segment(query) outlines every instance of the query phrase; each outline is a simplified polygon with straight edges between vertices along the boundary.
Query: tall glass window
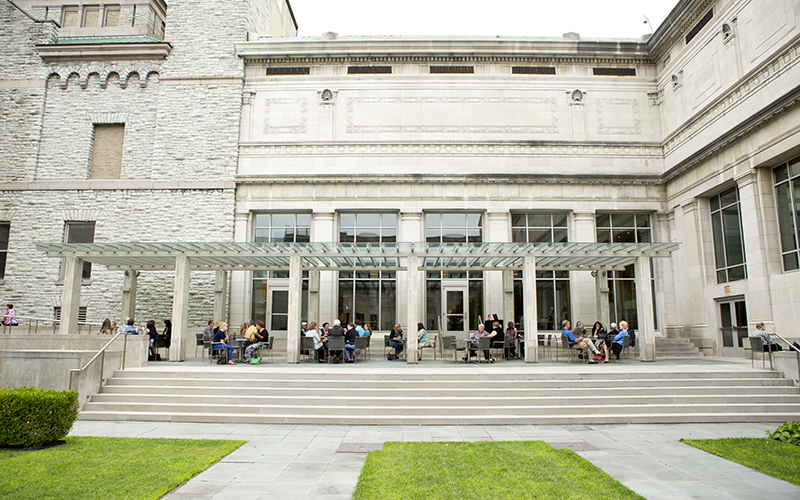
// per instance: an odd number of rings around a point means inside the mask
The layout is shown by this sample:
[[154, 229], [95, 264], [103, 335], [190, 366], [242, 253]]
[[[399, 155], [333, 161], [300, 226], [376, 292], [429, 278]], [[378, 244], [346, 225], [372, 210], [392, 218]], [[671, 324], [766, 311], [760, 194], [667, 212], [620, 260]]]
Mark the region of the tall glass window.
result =
[[[570, 283], [569, 271], [537, 271], [536, 276], [537, 300], [537, 308], [538, 314], [537, 323], [539, 330], [560, 330], [561, 320], [571, 318]], [[512, 242], [545, 243], [568, 243], [568, 236], [567, 213], [512, 213]], [[523, 296], [522, 271], [514, 271], [514, 320], [518, 328], [524, 328], [523, 321]]]
[[258, 243], [261, 242], [310, 242], [311, 213], [260, 213], [255, 215], [254, 220], [254, 241]]
[[783, 265], [785, 271], [800, 269], [800, 158], [796, 158], [773, 170], [775, 186], [775, 192]]
[[373, 243], [386, 242], [396, 242], [397, 230], [397, 215], [394, 213], [341, 213], [339, 221], [339, 242], [369, 242]]
[[[282, 271], [254, 271], [252, 285], [251, 319], [264, 321], [269, 330], [285, 330], [288, 319], [288, 272]], [[310, 242], [311, 213], [278, 213], [260, 213], [254, 214], [254, 242], [259, 243], [292, 242]], [[301, 319], [308, 320], [308, 295], [309, 285], [308, 272], [304, 270], [302, 282], [301, 305]], [[271, 318], [267, 318], [267, 309], [271, 312]]]
[[[648, 214], [616, 213], [612, 214], [596, 214], [597, 243], [650, 243], [652, 239], [650, 218]], [[632, 328], [638, 328], [638, 319], [636, 307], [636, 295], [634, 270], [632, 265], [621, 271], [610, 271], [608, 275], [609, 297], [609, 308], [612, 321], [618, 323], [623, 320], [627, 321]], [[651, 283], [651, 293], [653, 294], [654, 316], [655, 322], [655, 290], [653, 277]], [[653, 266], [651, 258], [651, 276], [653, 276]]]
[[709, 198], [710, 203], [714, 245], [717, 282], [722, 283], [746, 279], [745, 252], [741, 226], [738, 192], [736, 187]]
[[426, 241], [430, 243], [457, 243], [478, 242], [482, 241], [482, 213], [425, 213]]
[[370, 324], [372, 330], [391, 330], [394, 324], [399, 322], [396, 313], [396, 273], [384, 271], [349, 272], [339, 271], [339, 302], [338, 318], [343, 324], [355, 320]]
[[[339, 271], [338, 319], [343, 323], [357, 320], [362, 323], [368, 323], [373, 330], [391, 330], [398, 321], [396, 314], [396, 273], [384, 271]], [[397, 213], [339, 213], [339, 242], [372, 243], [397, 242]]]

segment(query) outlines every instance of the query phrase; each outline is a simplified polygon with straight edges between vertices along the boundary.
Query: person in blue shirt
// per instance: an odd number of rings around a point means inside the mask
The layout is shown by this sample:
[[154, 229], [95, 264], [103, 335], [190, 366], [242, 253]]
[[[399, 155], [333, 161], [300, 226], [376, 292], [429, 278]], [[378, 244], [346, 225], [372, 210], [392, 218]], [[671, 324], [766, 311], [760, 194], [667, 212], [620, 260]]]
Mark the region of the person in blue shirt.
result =
[[228, 324], [223, 322], [220, 326], [212, 341], [212, 349], [223, 349], [227, 350], [227, 355], [228, 359], [227, 363], [232, 365], [236, 363], [232, 359], [232, 355], [233, 347], [227, 344], [226, 345], [227, 336]]
[[367, 336], [366, 332], [362, 325], [360, 321], [356, 320], [355, 321], [355, 325], [356, 325], [355, 329], [358, 335], [358, 336], [363, 337]]
[[569, 320], [563, 320], [562, 325], [562, 337], [567, 337], [570, 347], [577, 347], [584, 350], [590, 364], [596, 364], [597, 362], [593, 359], [595, 355], [599, 356], [601, 354], [592, 343], [582, 336], [576, 338], [573, 334], [570, 329], [571, 324], [570, 324]]
[[625, 336], [629, 336], [628, 329], [628, 323], [624, 320], [619, 323], [619, 332], [615, 336], [612, 342], [612, 350], [617, 360], [621, 359], [620, 358], [620, 354], [623, 348], [623, 340]]

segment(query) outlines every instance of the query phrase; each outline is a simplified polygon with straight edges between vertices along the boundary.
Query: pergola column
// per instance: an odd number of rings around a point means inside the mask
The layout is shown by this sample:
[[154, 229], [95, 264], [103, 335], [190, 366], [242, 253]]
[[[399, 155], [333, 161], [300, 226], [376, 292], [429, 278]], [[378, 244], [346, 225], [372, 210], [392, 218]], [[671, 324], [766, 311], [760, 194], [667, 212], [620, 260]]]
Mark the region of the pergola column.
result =
[[655, 337], [653, 315], [653, 306], [651, 288], [651, 271], [649, 257], [636, 257], [635, 268], [636, 298], [637, 304], [637, 315], [639, 330], [636, 339], [640, 347], [640, 357], [641, 361], [655, 361]]
[[227, 270], [217, 270], [215, 278], [215, 287], [214, 302], [213, 319], [216, 321], [227, 321], [226, 316], [226, 309], [228, 290]]
[[608, 271], [603, 269], [598, 269], [596, 272], [595, 282], [596, 288], [596, 298], [597, 304], [598, 320], [605, 326], [607, 330], [610, 330], [609, 322], [610, 320], [609, 300], [608, 275]]
[[84, 260], [77, 257], [66, 257], [64, 268], [64, 282], [62, 294], [60, 323], [59, 328], [59, 333], [64, 334], [78, 334], [78, 319], [80, 303], [80, 297], [83, 275]]
[[309, 322], [314, 321], [320, 323], [320, 270], [312, 269], [309, 273], [309, 295], [308, 314], [307, 321]]
[[298, 255], [290, 256], [289, 279], [288, 313], [287, 336], [287, 363], [298, 363], [300, 358], [300, 337], [301, 315], [302, 270], [302, 258]]
[[523, 303], [524, 325], [525, 347], [525, 363], [534, 363], [538, 362], [538, 336], [536, 284], [536, 264], [534, 255], [525, 255], [523, 263]]
[[185, 361], [186, 351], [189, 308], [189, 292], [191, 276], [190, 259], [185, 255], [178, 255], [175, 259], [175, 271], [172, 312], [172, 322], [173, 326], [172, 330], [169, 357], [170, 361], [177, 362]]
[[[513, 270], [509, 269], [502, 270], [503, 300], [502, 316], [506, 324], [501, 326], [505, 329], [509, 321], [515, 321], [514, 308], [514, 289]], [[523, 328], [523, 325], [514, 325], [518, 328]]]
[[[136, 298], [138, 279], [138, 271], [130, 268], [124, 272], [124, 282], [122, 290], [122, 303], [121, 320], [124, 321], [125, 317], [135, 318]], [[121, 326], [125, 326], [123, 322], [121, 325]]]
[[418, 355], [417, 323], [419, 323], [419, 281], [418, 260], [416, 254], [411, 254], [407, 259], [407, 328], [406, 332], [407, 344], [406, 360], [408, 364], [416, 364]]

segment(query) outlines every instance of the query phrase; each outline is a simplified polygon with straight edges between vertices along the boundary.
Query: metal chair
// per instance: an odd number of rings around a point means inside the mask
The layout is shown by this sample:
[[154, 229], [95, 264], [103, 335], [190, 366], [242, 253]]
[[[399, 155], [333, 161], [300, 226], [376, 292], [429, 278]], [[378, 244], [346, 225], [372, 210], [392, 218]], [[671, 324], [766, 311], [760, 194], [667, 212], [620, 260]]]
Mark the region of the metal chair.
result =
[[263, 351], [266, 351], [269, 355], [271, 364], [273, 361], [273, 343], [274, 343], [272, 339], [270, 339], [264, 342], [261, 342]]
[[329, 337], [328, 344], [328, 363], [332, 362], [334, 357], [333, 353], [338, 351], [341, 352], [342, 359], [344, 359], [345, 341], [344, 337]]
[[[479, 364], [480, 362], [482, 354], [485, 362], [488, 362], [485, 357], [485, 351], [490, 351], [491, 346], [490, 337], [478, 337], [478, 343], [476, 357]], [[490, 359], [492, 357], [490, 352]]]
[[197, 350], [198, 348], [203, 347], [202, 356], [204, 358], [205, 351], [204, 347], [204, 343], [205, 339], [203, 334], [202, 333], [198, 333], [197, 335], [196, 333], [196, 348], [195, 357], [196, 359]]
[[748, 337], [749, 339], [751, 351], [751, 367], [754, 367], [754, 358], [756, 353], [761, 353], [762, 357], [762, 369], [765, 369], [765, 354], [768, 354], [764, 349], [765, 344], [763, 338], [759, 337]]
[[577, 351], [573, 350], [569, 343], [569, 339], [565, 336], [561, 336], [562, 344], [561, 351], [566, 353], [569, 358], [575, 357], [573, 358], [577, 359]]
[[445, 359], [444, 353], [448, 351], [452, 351], [454, 356], [454, 362], [458, 361], [457, 360], [457, 353], [460, 351], [464, 351], [467, 349], [464, 347], [458, 347], [454, 341], [454, 337], [444, 336], [441, 339], [442, 358], [444, 363]]
[[[315, 356], [314, 341], [313, 337], [301, 337], [301, 351], [308, 361], [310, 358], [312, 362]], [[272, 342], [269, 343], [272, 344]]]
[[[354, 353], [354, 362], [357, 362], [362, 356], [367, 359], [366, 351], [368, 347], [370, 337], [357, 337], [356, 339], [355, 346], [356, 350]], [[356, 351], [362, 354], [355, 354]]]
[[370, 335], [363, 338], [367, 339], [366, 340], [366, 351], [365, 355], [366, 359], [369, 359], [371, 353], [370, 349], [371, 341], [372, 336]]
[[424, 349], [432, 349], [434, 357], [434, 360], [436, 360], [436, 342], [434, 342], [434, 345], [429, 345], [421, 346], [423, 345], [418, 345], [419, 355], [421, 359], [421, 357], [423, 348]]
[[630, 348], [630, 337], [626, 335], [623, 338], [622, 350], [620, 358], [622, 360], [626, 357], [628, 352]]

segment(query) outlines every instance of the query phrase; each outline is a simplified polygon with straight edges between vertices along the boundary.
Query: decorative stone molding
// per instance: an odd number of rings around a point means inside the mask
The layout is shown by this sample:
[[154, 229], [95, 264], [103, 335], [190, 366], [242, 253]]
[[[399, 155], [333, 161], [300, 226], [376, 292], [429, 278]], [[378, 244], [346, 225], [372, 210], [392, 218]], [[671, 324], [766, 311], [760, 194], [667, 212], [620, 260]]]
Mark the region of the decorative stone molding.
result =
[[[636, 135], [641, 134], [641, 124], [639, 106], [639, 101], [636, 99], [599, 99], [597, 102], [597, 111], [598, 133], [606, 135]], [[617, 127], [610, 126], [606, 123], [604, 114], [608, 106], [624, 106], [630, 108], [625, 112], [625, 116], [630, 115], [633, 121], [631, 125], [625, 127], [615, 126]]]
[[785, 74], [800, 60], [800, 40], [795, 40], [795, 44], [766, 61], [758, 68], [751, 71], [741, 80], [739, 85], [734, 86], [698, 112], [664, 140], [664, 150], [666, 156], [723, 117], [729, 116], [731, 111], [762, 87]]
[[64, 210], [62, 217], [64, 221], [79, 221], [94, 222], [99, 218], [100, 214], [100, 210], [88, 209], [75, 209], [71, 210]]
[[[662, 24], [648, 42], [648, 46], [651, 50], [654, 60], [660, 60], [665, 52], [669, 51], [674, 44], [684, 37], [685, 33], [689, 31], [699, 18], [700, 19], [706, 13], [708, 9], [716, 0], [704, 0], [696, 5], [693, 11], [682, 19], [678, 28], [673, 25]], [[672, 33], [668, 38], [661, 36], [663, 33]]]
[[129, 119], [128, 113], [122, 112], [115, 113], [107, 112], [103, 112], [99, 113], [90, 113], [88, 116], [91, 123], [96, 124], [112, 124], [127, 123]]
[[[440, 97], [378, 97], [348, 98], [346, 116], [346, 132], [351, 133], [457, 133], [461, 134], [478, 133], [491, 133], [506, 134], [510, 133], [527, 134], [555, 134], [559, 132], [557, 99], [553, 98], [476, 97]], [[458, 105], [463, 106], [471, 104], [498, 104], [498, 103], [522, 105], [544, 104], [549, 110], [550, 123], [546, 125], [434, 125], [416, 124], [362, 125], [355, 123], [355, 109], [357, 105], [366, 104], [431, 104]]]
[[574, 89], [576, 90], [566, 92], [570, 96], [570, 100], [572, 104], [582, 104], [585, 96], [586, 92], [582, 91], [578, 89]]
[[[274, 98], [265, 100], [264, 109], [264, 134], [305, 134], [307, 131], [308, 109], [308, 100], [304, 98]], [[277, 104], [282, 106], [289, 105], [294, 106], [294, 110], [295, 116], [299, 118], [299, 123], [291, 125], [275, 125], [275, 118], [271, 116], [273, 109]]]
[[60, 87], [63, 91], [76, 84], [85, 90], [90, 86], [98, 85], [100, 89], [106, 89], [110, 83], [114, 83], [125, 89], [130, 84], [138, 85], [142, 89], [153, 83], [159, 83], [159, 68], [155, 66], [129, 67], [122, 67], [114, 65], [98, 64], [90, 64], [92, 65], [75, 67], [71, 66], [53, 66], [46, 75], [47, 87], [51, 88]]
[[0, 210], [0, 221], [12, 221], [16, 215], [17, 211], [14, 209], [8, 209], [6, 210]]
[[533, 143], [418, 143], [350, 143], [302, 144], [288, 143], [284, 144], [240, 143], [239, 152], [242, 157], [286, 157], [309, 156], [334, 156], [346, 154], [360, 156], [501, 156], [505, 155], [520, 156], [539, 156], [552, 157], [556, 156], [577, 157], [644, 157], [650, 159], [658, 159], [662, 157], [662, 149], [660, 143], [597, 143], [551, 142], [540, 141]]

